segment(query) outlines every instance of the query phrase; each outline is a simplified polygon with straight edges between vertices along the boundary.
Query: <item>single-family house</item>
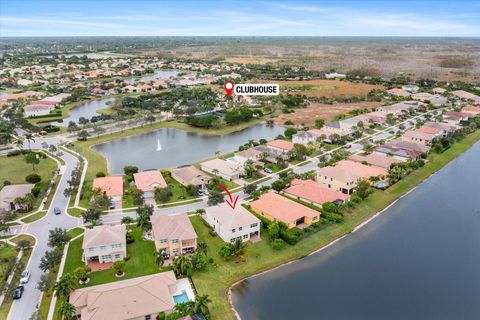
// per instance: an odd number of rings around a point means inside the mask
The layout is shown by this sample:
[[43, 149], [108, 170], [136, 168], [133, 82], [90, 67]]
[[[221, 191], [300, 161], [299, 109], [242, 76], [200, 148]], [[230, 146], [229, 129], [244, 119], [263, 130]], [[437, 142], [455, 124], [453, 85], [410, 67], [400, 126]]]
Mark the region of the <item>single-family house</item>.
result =
[[25, 117], [30, 117], [46, 115], [50, 114], [51, 111], [55, 109], [54, 105], [38, 104], [29, 104], [24, 107], [24, 111]]
[[365, 165], [361, 163], [348, 160], [343, 160], [338, 162], [335, 166], [331, 166], [320, 168], [317, 172], [316, 180], [321, 186], [341, 192], [345, 194], [352, 194], [357, 185], [358, 181], [365, 178], [367, 180], [373, 177], [382, 178], [388, 174], [388, 170], [381, 167]]
[[349, 196], [343, 193], [330, 189], [321, 186], [313, 180], [305, 180], [293, 179], [291, 182], [291, 186], [283, 190], [284, 194], [320, 207], [326, 202], [341, 203], [348, 200]]
[[320, 221], [320, 212], [316, 211], [297, 202], [280, 195], [274, 192], [268, 192], [261, 195], [259, 199], [250, 203], [250, 208], [259, 215], [271, 221], [281, 222], [287, 225], [288, 228], [297, 227], [301, 228]]
[[480, 104], [480, 96], [479, 96], [463, 90], [456, 90], [449, 93], [461, 99], [466, 101], [470, 101], [477, 105]]
[[336, 134], [342, 136], [348, 136], [353, 134], [353, 131], [352, 124], [342, 121], [333, 121], [335, 122], [330, 122], [326, 123], [322, 129], [326, 132], [328, 133], [328, 139], [332, 135]]
[[155, 188], [163, 188], [167, 187], [167, 183], [159, 170], [147, 170], [149, 171], [138, 172], [133, 175], [136, 187], [140, 190], [144, 192], [144, 198], [154, 198], [154, 192]]
[[427, 122], [419, 129], [428, 128], [434, 128], [438, 130], [439, 134], [444, 137], [449, 137], [453, 135], [453, 133], [461, 128], [461, 126], [457, 125], [440, 122]]
[[245, 150], [237, 152], [234, 157], [239, 163], [243, 164], [247, 161], [250, 160], [254, 162], [259, 162], [262, 158], [262, 152], [259, 150], [254, 148], [250, 148]]
[[164, 249], [170, 258], [182, 254], [193, 253], [197, 248], [197, 235], [186, 213], [182, 214], [172, 215], [152, 215], [150, 219], [152, 226], [152, 235], [157, 250]]
[[293, 150], [294, 146], [292, 142], [284, 140], [278, 139], [277, 140], [269, 141], [266, 144], [267, 148], [271, 149], [274, 152], [280, 155], [287, 155], [289, 151]]
[[191, 166], [183, 166], [185, 167], [176, 168], [171, 170], [171, 177], [180, 183], [185, 186], [193, 185], [200, 189], [204, 189], [207, 184], [209, 183], [211, 178], [206, 174], [200, 170], [195, 167]]
[[431, 147], [413, 142], [411, 142], [405, 141], [400, 138], [389, 141], [385, 144], [389, 145], [415, 151], [416, 151], [420, 153], [428, 153]]
[[440, 94], [438, 95], [444, 94], [447, 90], [443, 88], [439, 87], [436, 87], [432, 89], [433, 93], [436, 94]]
[[102, 192], [107, 196], [111, 198], [113, 205], [117, 208], [121, 208], [122, 204], [123, 188], [123, 176], [110, 176], [106, 177], [94, 178], [92, 188], [94, 190], [98, 189]]
[[260, 240], [260, 220], [247, 210], [240, 205], [235, 206], [233, 209], [225, 203], [222, 204], [206, 208], [205, 212], [202, 216], [203, 218], [224, 241], [231, 243], [239, 239], [245, 242], [250, 240], [254, 242]]
[[112, 263], [115, 261], [121, 260], [127, 255], [126, 242], [126, 225], [122, 224], [114, 225], [115, 226], [105, 225], [97, 226], [91, 229], [85, 229], [82, 247], [83, 251], [82, 260], [87, 264], [93, 264], [98, 263], [102, 264], [107, 263]]
[[215, 159], [210, 160], [200, 163], [201, 169], [206, 172], [216, 175], [220, 176], [222, 178], [227, 180], [232, 181], [239, 178], [242, 173], [243, 175], [243, 165], [234, 163], [221, 159], [215, 158]]
[[314, 143], [315, 142], [320, 138], [327, 139], [328, 137], [331, 133], [327, 132], [326, 130], [320, 129], [310, 129], [312, 130], [305, 131], [301, 131], [292, 136], [292, 142], [295, 144], [301, 144], [306, 146], [310, 143]]
[[422, 152], [414, 150], [409, 148], [403, 147], [389, 143], [385, 144], [379, 146], [375, 149], [374, 154], [384, 155], [394, 157], [392, 158], [398, 159], [403, 161], [410, 160], [420, 160]]
[[194, 301], [195, 296], [191, 286], [187, 278], [177, 279], [173, 271], [167, 271], [150, 275], [98, 285], [77, 289], [72, 292], [69, 297], [69, 303], [73, 305], [75, 309], [77, 317], [83, 320], [103, 320], [107, 319], [124, 320], [153, 320], [157, 318], [158, 314], [162, 312], [168, 314], [174, 311], [175, 305], [181, 302], [190, 301]]
[[421, 101], [423, 102], [432, 104], [434, 106], [439, 106], [443, 105], [447, 103], [447, 98], [443, 96], [439, 95], [433, 95], [429, 93], [424, 92], [420, 92], [412, 95], [412, 99]]
[[17, 184], [15, 185], [7, 185], [3, 187], [0, 191], [0, 214], [5, 212], [9, 212], [14, 211], [21, 208], [15, 203], [15, 199], [20, 197], [24, 197], [26, 194], [30, 193], [35, 184]]
[[348, 157], [348, 160], [361, 163], [383, 168], [388, 170], [390, 168], [392, 164], [399, 163], [403, 162], [404, 161], [391, 157], [389, 157], [385, 155], [376, 154], [372, 153], [365, 156], [359, 155], [353, 155]]
[[457, 125], [469, 120], [468, 119], [473, 116], [472, 115], [468, 113], [458, 112], [445, 112], [443, 115], [443, 120], [451, 124], [455, 124]]
[[441, 131], [439, 129], [431, 127], [422, 127], [415, 130], [411, 130], [404, 133], [401, 137], [402, 141], [412, 142], [420, 144], [427, 146], [431, 146], [434, 139], [440, 136], [441, 136]]
[[410, 97], [411, 93], [403, 89], [397, 88], [393, 88], [388, 90], [387, 89], [387, 93], [397, 96], [407, 98], [405, 97]]
[[480, 115], [480, 106], [466, 105], [468, 106], [463, 107], [461, 110], [462, 113], [470, 114], [471, 115], [476, 116]]

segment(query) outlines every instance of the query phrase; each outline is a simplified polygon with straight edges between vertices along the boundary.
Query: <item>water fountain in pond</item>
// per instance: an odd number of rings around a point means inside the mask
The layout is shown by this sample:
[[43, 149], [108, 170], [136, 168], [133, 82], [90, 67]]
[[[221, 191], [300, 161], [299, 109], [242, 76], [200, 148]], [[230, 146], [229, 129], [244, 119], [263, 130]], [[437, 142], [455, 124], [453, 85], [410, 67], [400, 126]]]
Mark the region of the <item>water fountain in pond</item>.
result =
[[162, 149], [161, 142], [160, 144], [160, 139], [157, 139], [157, 151], [161, 151]]

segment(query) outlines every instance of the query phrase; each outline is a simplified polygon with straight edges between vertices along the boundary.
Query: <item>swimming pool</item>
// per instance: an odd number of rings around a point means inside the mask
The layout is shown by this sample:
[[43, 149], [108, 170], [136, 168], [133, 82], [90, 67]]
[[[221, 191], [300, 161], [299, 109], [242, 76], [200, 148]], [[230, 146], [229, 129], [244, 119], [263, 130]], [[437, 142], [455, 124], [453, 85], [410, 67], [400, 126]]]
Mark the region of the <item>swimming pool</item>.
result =
[[177, 295], [173, 296], [174, 301], [175, 305], [179, 304], [180, 303], [184, 303], [189, 302], [189, 299], [187, 294], [184, 290], [180, 295]]
[[232, 157], [231, 158], [227, 158], [226, 161], [229, 163], [236, 165], [240, 164], [240, 163], [236, 158]]

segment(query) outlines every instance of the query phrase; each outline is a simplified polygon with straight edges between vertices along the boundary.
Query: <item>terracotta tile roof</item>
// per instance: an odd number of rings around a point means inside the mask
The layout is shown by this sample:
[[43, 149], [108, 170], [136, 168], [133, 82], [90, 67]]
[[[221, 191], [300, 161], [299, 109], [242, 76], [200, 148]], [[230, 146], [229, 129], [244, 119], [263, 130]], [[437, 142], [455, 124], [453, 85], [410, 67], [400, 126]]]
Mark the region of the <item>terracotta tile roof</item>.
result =
[[272, 147], [282, 149], [288, 151], [292, 150], [294, 146], [294, 145], [292, 142], [284, 140], [276, 139], [278, 140], [268, 141], [266, 145], [270, 147]]
[[171, 170], [172, 175], [173, 179], [176, 176], [183, 181], [184, 181], [188, 184], [197, 185], [207, 184], [210, 179], [210, 177], [206, 174], [200, 170], [195, 167], [191, 166], [187, 166], [187, 167], [176, 168]]
[[330, 189], [319, 186], [315, 181], [311, 180], [303, 180], [295, 179], [291, 181], [291, 186], [283, 191], [287, 194], [302, 198], [315, 203], [321, 205], [326, 202], [333, 202], [339, 200], [343, 201], [349, 198], [349, 196], [340, 192], [335, 191]]
[[114, 244], [121, 244], [126, 245], [126, 228], [125, 224], [115, 225], [116, 226], [103, 225], [95, 227], [91, 229], [86, 229], [84, 235], [82, 247], [83, 249], [95, 247], [99, 247], [104, 245], [107, 246]]
[[375, 177], [387, 175], [388, 171], [384, 168], [373, 166], [366, 165], [356, 162], [347, 160], [343, 160], [338, 162], [335, 166], [336, 168], [351, 172], [365, 179], [369, 179], [371, 177]]
[[152, 224], [152, 229], [153, 235], [155, 240], [168, 239], [176, 239], [183, 240], [196, 239], [197, 235], [186, 213], [176, 215], [154, 215], [149, 218]]
[[119, 281], [75, 290], [69, 297], [69, 302], [78, 309], [81, 309], [81, 320], [102, 320], [109, 319], [122, 320], [142, 318], [143, 319], [145, 315], [156, 314], [160, 312], [170, 312], [175, 306], [172, 296], [177, 280], [172, 270], [166, 272]]
[[119, 196], [123, 195], [123, 177], [121, 176], [111, 176], [107, 177], [95, 178], [93, 182], [93, 187], [91, 188], [95, 189], [99, 188], [108, 196]]
[[149, 192], [154, 191], [155, 187], [164, 188], [168, 186], [164, 179], [160, 171], [156, 170], [150, 170], [152, 171], [147, 171], [136, 173], [134, 175], [135, 184], [137, 188], [145, 192]]
[[251, 207], [267, 214], [279, 221], [289, 224], [303, 217], [308, 217], [312, 218], [321, 214], [318, 211], [314, 210], [273, 192], [269, 192], [260, 196], [260, 198], [250, 203]]
[[357, 162], [365, 162], [371, 165], [388, 169], [391, 165], [393, 163], [401, 163], [402, 161], [385, 155], [373, 154], [366, 155], [368, 156], [354, 155], [348, 157], [348, 161], [349, 160]]

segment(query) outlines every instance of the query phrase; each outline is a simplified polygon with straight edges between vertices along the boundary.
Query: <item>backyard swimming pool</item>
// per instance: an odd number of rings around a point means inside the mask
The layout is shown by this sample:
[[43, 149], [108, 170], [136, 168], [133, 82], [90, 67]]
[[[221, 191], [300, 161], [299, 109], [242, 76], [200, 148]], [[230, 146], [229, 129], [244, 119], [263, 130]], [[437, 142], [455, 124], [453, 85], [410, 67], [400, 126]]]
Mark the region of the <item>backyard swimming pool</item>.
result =
[[189, 302], [189, 299], [187, 294], [186, 291], [181, 291], [183, 292], [179, 295], [174, 295], [173, 297], [175, 305], [179, 304], [180, 303], [184, 303]]

